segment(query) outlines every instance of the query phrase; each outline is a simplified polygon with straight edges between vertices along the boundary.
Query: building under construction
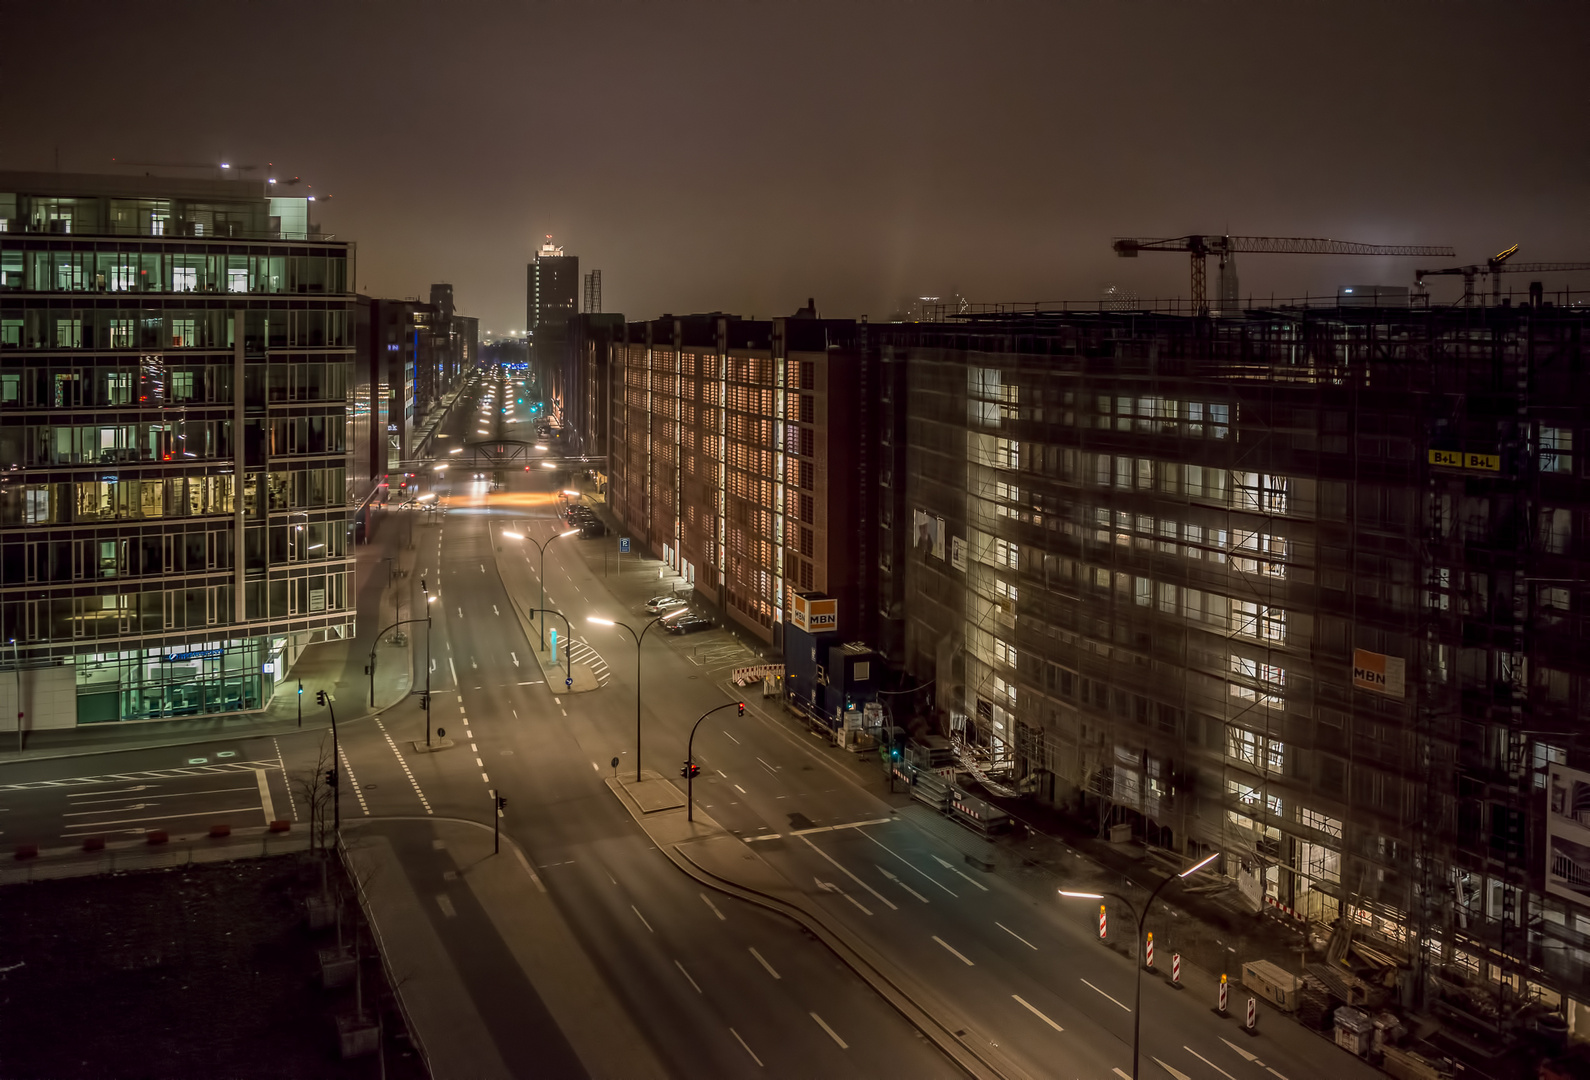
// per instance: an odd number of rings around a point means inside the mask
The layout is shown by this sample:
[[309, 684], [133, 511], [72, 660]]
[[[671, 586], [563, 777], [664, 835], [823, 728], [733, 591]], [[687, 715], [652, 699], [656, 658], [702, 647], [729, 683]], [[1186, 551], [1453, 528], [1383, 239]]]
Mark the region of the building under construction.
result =
[[1250, 904], [1326, 922], [1342, 915], [1387, 963], [1439, 977], [1404, 979], [1409, 998], [1441, 986], [1501, 1028], [1521, 997], [1583, 997], [1590, 932], [1590, 658], [1590, 483], [1577, 445], [1587, 437], [1586, 311], [1534, 298], [1531, 305], [1432, 309], [1280, 308], [1211, 319], [1135, 312], [965, 314], [951, 321], [871, 327], [867, 341], [882, 364], [873, 428], [879, 433], [879, 646], [917, 679], [934, 684], [939, 715], [974, 771], [997, 790], [1023, 791], [1188, 855], [1217, 850]]
[[841, 641], [863, 640], [932, 695], [935, 717], [969, 769], [996, 792], [1023, 793], [1179, 853], [1222, 852], [1225, 872], [1253, 910], [1352, 927], [1361, 950], [1400, 970], [1407, 999], [1446, 987], [1459, 1008], [1502, 1030], [1523, 998], [1559, 999], [1578, 1029], [1590, 935], [1590, 658], [1590, 480], [1585, 479], [1587, 310], [1533, 295], [1530, 304], [1436, 308], [1329, 302], [1208, 315], [1131, 311], [957, 311], [935, 321], [872, 325], [809, 318], [760, 323], [713, 315], [630, 324], [611, 350], [611, 505], [626, 527], [735, 621], [776, 646], [795, 591], [826, 590], [843, 597]]

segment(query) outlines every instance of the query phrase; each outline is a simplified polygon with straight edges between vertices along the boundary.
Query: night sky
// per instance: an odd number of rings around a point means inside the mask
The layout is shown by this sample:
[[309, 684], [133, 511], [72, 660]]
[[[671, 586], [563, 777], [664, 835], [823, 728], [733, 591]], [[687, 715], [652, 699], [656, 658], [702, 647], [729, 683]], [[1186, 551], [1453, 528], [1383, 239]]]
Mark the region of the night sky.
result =
[[[1590, 260], [1589, 3], [776, 3], [674, 4], [356, 3], [52, 4], [7, 0], [0, 169], [60, 169], [93, 172], [120, 161], [272, 163], [334, 198], [319, 213], [322, 227], [359, 243], [359, 289], [382, 296], [422, 295], [431, 281], [452, 281], [461, 309], [497, 332], [524, 326], [525, 262], [546, 232], [604, 275], [604, 308], [638, 318], [700, 310], [786, 315], [814, 295], [823, 315], [887, 318], [904, 295], [961, 293], [976, 301], [1094, 299], [1112, 282], [1149, 297], [1187, 294], [1187, 259], [1173, 254], [1117, 260], [1111, 237], [1215, 233], [1322, 236], [1367, 242], [1449, 244], [1469, 263], [1518, 241], [1522, 260]], [[1249, 256], [1240, 262], [1244, 294], [1327, 293], [1346, 283], [1410, 284], [1414, 260]]]

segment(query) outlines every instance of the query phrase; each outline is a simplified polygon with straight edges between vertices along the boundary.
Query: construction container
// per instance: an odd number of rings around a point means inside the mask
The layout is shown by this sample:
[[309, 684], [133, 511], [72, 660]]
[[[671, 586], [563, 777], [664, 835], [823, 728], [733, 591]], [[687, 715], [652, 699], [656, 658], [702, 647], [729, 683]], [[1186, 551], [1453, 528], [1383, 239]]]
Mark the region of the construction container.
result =
[[1340, 1047], [1361, 1057], [1366, 1056], [1370, 1049], [1373, 1037], [1373, 1023], [1369, 1015], [1363, 1011], [1349, 1006], [1343, 1006], [1336, 1009], [1334, 1019], [1335, 1042]]
[[1441, 1067], [1416, 1053], [1391, 1046], [1385, 1046], [1382, 1066], [1384, 1072], [1398, 1080], [1447, 1080], [1448, 1075]]
[[1245, 987], [1257, 993], [1277, 1008], [1287, 1012], [1296, 1012], [1300, 999], [1301, 979], [1271, 962], [1260, 960], [1242, 964], [1242, 982]]

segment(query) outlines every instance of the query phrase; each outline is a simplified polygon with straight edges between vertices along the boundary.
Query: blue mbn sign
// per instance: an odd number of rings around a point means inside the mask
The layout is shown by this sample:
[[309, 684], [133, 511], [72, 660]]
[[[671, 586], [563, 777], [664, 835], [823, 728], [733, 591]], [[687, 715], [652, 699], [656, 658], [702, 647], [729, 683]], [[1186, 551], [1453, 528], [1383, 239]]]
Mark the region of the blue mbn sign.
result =
[[220, 648], [211, 649], [169, 654], [165, 654], [164, 659], [165, 663], [171, 663], [203, 659], [221, 658], [224, 650]]
[[619, 553], [629, 553], [630, 551], [631, 539], [627, 537], [624, 537], [619, 539]]

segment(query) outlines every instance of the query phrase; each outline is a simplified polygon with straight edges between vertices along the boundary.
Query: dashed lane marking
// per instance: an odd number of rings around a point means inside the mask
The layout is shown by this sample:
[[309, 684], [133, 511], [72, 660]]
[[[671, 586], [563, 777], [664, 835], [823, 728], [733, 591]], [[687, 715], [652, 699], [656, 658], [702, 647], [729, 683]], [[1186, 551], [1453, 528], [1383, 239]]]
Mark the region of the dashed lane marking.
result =
[[375, 717], [378, 727], [412, 786], [428, 815], [432, 814], [433, 810], [398, 748], [379, 717]]
[[1057, 1032], [1062, 1032], [1065, 1030], [1060, 1025], [1024, 999], [1018, 995], [1012, 995], [1014, 1000], [1047, 1024]]
[[632, 910], [637, 916], [649, 932], [654, 933], [654, 931], [647, 920], [645, 918], [638, 910], [636, 906], [632, 904], [631, 906]]
[[932, 935], [932, 939], [941, 946], [968, 966], [975, 966], [974, 962], [936, 935]]
[[763, 1067], [763, 1063], [759, 1057], [753, 1052], [736, 1030], [731, 1027], [730, 1031], [747, 1053], [759, 1067]]
[[[293, 796], [291, 783], [287, 783], [286, 786], [292, 818], [295, 822], [299, 820], [296, 802]], [[277, 739], [273, 737], [273, 743], [276, 747], [278, 756], [277, 761], [277, 766], [282, 770], [284, 778], [286, 777], [285, 766], [282, 760], [280, 748]]]
[[1232, 1075], [1199, 1054], [1190, 1047], [1184, 1045], [1184, 1049], [1212, 1068], [1217, 1072], [1231, 1080], [1236, 1080]]
[[700, 894], [702, 899], [717, 917], [721, 921], [726, 921], [726, 917], [716, 906], [705, 892]]
[[1005, 931], [1005, 932], [1036, 952], [1038, 947], [1008, 928], [1003, 923], [996, 921], [996, 926]]
[[781, 976], [772, 966], [760, 953], [756, 948], [750, 946], [749, 951], [753, 957], [757, 960], [773, 979], [780, 980]]
[[362, 789], [358, 783], [347, 757], [345, 747], [339, 742], [337, 749], [341, 762], [342, 773], [346, 775], [349, 783], [358, 800], [363, 814], [369, 816], [369, 809]]
[[1087, 986], [1124, 1010], [1130, 1012], [1131, 1009], [1086, 979], [1079, 979]]
[[813, 1012], [808, 1013], [816, 1023], [838, 1044], [841, 1049], [848, 1049], [848, 1045], [819, 1015]]
[[862, 880], [849, 870], [830, 856], [805, 836], [798, 837], [815, 852], [826, 860], [891, 910], [898, 910], [897, 906]]
[[679, 960], [675, 960], [676, 966], [699, 995], [702, 994], [702, 990]]

